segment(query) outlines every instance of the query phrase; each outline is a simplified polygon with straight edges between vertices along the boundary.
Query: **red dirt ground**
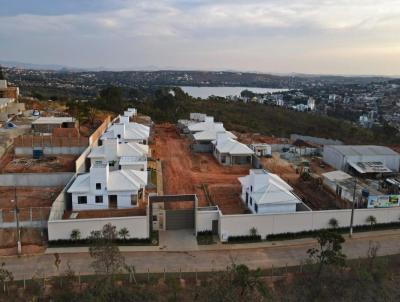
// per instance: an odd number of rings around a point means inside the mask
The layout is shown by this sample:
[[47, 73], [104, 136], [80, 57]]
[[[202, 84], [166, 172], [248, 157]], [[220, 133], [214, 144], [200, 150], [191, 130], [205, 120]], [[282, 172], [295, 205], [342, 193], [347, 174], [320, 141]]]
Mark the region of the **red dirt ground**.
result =
[[[93, 210], [74, 212], [79, 214], [75, 219], [103, 218], [112, 217], [116, 217], [139, 216], [145, 216], [146, 214], [146, 210], [143, 206], [142, 208], [122, 209], [115, 209], [97, 210]], [[63, 219], [69, 219], [71, 212], [67, 211], [64, 214]]]
[[[40, 229], [21, 228], [22, 253], [25, 254], [41, 253], [44, 251], [45, 247], [42, 246], [43, 242]], [[16, 255], [17, 253], [16, 241], [17, 241], [16, 233], [16, 229], [0, 229], [0, 256]]]
[[[214, 185], [218, 184], [227, 185], [239, 185], [237, 178], [248, 174], [250, 166], [223, 166], [218, 163], [211, 154], [197, 153], [192, 153], [189, 148], [189, 139], [181, 136], [178, 134], [175, 126], [170, 124], [155, 125], [155, 133], [154, 144], [150, 147], [154, 150], [153, 157], [161, 159], [163, 168], [163, 180], [164, 194], [197, 194], [199, 201], [199, 206], [209, 206], [204, 190], [201, 185]], [[232, 206], [228, 212], [243, 213], [242, 207], [238, 206], [233, 206], [238, 203], [235, 196], [232, 201]], [[192, 206], [188, 203], [175, 203], [169, 205], [175, 208], [185, 208]], [[227, 201], [225, 200], [221, 204], [225, 209]], [[220, 205], [217, 199], [216, 204]]]
[[208, 185], [208, 191], [210, 195], [212, 201], [214, 201], [219, 207], [221, 211], [225, 214], [242, 214], [249, 213], [249, 211], [246, 207], [242, 201], [240, 197], [241, 191], [241, 184], [233, 185], [228, 184], [224, 185], [215, 184], [217, 185]]
[[14, 161], [11, 157], [7, 157], [8, 160], [4, 160], [0, 168], [3, 173], [34, 173], [57, 172], [75, 172], [75, 161], [78, 156], [74, 155], [55, 155], [53, 156], [47, 156], [41, 159], [36, 160], [31, 157], [16, 157]]
[[[55, 199], [61, 191], [63, 187], [16, 187], [16, 194], [19, 208], [38, 207], [50, 207]], [[7, 209], [14, 208], [14, 204], [10, 201], [15, 198], [15, 191], [14, 187], [0, 187], [0, 209]]]

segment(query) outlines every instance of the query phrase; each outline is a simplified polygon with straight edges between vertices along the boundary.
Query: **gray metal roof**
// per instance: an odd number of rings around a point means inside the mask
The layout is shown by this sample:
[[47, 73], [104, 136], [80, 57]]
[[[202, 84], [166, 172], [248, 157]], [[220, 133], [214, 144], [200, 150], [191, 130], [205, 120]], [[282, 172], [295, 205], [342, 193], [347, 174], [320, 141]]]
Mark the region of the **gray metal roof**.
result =
[[366, 145], [329, 145], [331, 146], [326, 146], [326, 148], [331, 148], [346, 156], [370, 156], [395, 155], [400, 155], [396, 152], [389, 148], [384, 146]]

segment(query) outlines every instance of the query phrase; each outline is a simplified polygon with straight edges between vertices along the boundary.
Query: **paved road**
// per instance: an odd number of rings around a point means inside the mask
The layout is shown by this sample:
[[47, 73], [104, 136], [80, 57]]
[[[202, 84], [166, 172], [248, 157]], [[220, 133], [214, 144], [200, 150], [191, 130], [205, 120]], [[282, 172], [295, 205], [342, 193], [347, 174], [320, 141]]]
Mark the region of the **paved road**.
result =
[[[178, 252], [169, 251], [123, 252], [127, 263], [135, 265], [137, 272], [147, 272], [147, 268], [152, 272], [161, 272], [165, 269], [171, 272], [184, 271], [200, 271], [223, 270], [233, 262], [246, 264], [251, 268], [269, 268], [273, 265], [275, 267], [300, 264], [306, 257], [306, 251], [316, 244], [311, 240], [296, 241], [296, 245], [288, 241], [286, 245], [260, 247], [248, 248], [252, 245], [244, 245], [245, 249], [238, 249], [238, 244], [232, 249], [228, 245], [225, 249]], [[378, 254], [383, 255], [396, 254], [400, 253], [400, 231], [377, 232], [362, 235], [350, 240], [348, 238], [344, 245], [344, 252], [350, 258], [365, 257], [370, 241], [378, 242], [381, 246]], [[16, 279], [28, 278], [35, 274], [41, 276], [58, 275], [57, 271], [54, 265], [54, 255], [46, 254], [44, 255], [18, 257], [5, 257], [0, 259], [6, 263], [7, 268], [13, 272]], [[68, 261], [73, 270], [82, 274], [88, 274], [92, 272], [90, 267], [91, 259], [87, 253], [70, 253], [61, 255], [62, 262], [59, 270], [64, 272]]]

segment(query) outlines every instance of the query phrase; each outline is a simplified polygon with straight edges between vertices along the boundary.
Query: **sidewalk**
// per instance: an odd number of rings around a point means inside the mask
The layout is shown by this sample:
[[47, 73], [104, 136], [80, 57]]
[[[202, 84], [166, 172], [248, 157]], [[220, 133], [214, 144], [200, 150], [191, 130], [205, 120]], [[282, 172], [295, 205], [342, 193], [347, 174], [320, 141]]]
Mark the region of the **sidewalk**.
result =
[[[254, 243], [232, 244], [217, 242], [219, 243], [208, 245], [197, 245], [192, 243], [194, 237], [189, 239], [187, 238], [187, 234], [183, 237], [180, 231], [176, 231], [177, 236], [170, 236], [173, 232], [164, 234], [160, 236], [160, 246], [119, 246], [120, 252], [156, 252], [160, 251], [165, 252], [178, 252], [201, 251], [245, 250], [250, 249], [285, 247], [293, 247], [313, 244], [316, 240], [312, 238], [295, 239], [293, 240], [265, 241]], [[400, 230], [396, 229], [397, 230], [390, 230], [366, 232], [354, 233], [353, 238], [349, 238], [348, 234], [344, 234], [345, 240], [348, 241], [364, 240], [368, 238], [372, 240], [387, 236], [399, 237], [397, 240], [400, 240]], [[76, 253], [88, 253], [88, 247], [62, 247], [58, 248], [50, 248], [46, 249], [45, 254], [52, 254], [57, 253], [61, 254]], [[190, 244], [178, 244], [176, 238], [180, 238], [184, 243], [188, 240], [191, 240]]]

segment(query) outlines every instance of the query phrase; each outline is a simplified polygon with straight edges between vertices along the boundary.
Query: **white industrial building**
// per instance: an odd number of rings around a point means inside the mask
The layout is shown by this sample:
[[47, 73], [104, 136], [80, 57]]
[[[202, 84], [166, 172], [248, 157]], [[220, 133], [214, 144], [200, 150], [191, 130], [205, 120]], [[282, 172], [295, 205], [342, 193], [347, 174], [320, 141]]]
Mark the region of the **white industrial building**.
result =
[[361, 174], [370, 173], [378, 173], [399, 172], [400, 160], [400, 156], [398, 153], [387, 147], [382, 146], [364, 145], [325, 145], [323, 152], [323, 161], [336, 169], [344, 171], [354, 170]]
[[296, 212], [297, 204], [301, 203], [301, 200], [292, 192], [293, 188], [284, 181], [277, 175], [261, 169], [251, 169], [250, 174], [244, 177], [240, 177], [239, 180], [242, 186], [242, 192], [241, 196], [242, 200], [253, 213], [258, 213], [262, 214], [269, 213], [289, 213]]
[[118, 138], [111, 138], [103, 141], [103, 145], [92, 148], [92, 149], [88, 156], [91, 160], [91, 164], [100, 163], [108, 163], [110, 167], [110, 170], [125, 169], [130, 169], [142, 171], [147, 171], [147, 158], [149, 151], [149, 146], [133, 142], [129, 143], [125, 142], [126, 143], [120, 142]]
[[72, 194], [72, 207], [73, 211], [86, 210], [96, 210], [114, 208], [123, 209], [137, 207], [139, 202], [144, 199], [144, 191], [147, 184], [147, 171], [127, 170], [121, 170], [109, 171], [109, 164], [96, 163], [90, 167], [90, 173], [78, 175], [70, 187], [67, 192]]

